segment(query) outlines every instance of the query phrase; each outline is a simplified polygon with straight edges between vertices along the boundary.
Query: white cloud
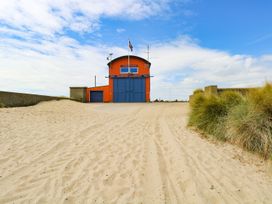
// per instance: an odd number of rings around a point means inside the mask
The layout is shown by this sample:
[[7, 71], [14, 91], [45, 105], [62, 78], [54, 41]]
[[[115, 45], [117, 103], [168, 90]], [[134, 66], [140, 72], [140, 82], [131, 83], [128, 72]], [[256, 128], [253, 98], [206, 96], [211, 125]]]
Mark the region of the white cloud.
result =
[[118, 33], [122, 33], [126, 31], [126, 29], [122, 28], [117, 28], [116, 31]]
[[[127, 49], [118, 47], [108, 47], [105, 45], [95, 46], [81, 45], [76, 41], [67, 37], [62, 38], [53, 40], [43, 40], [39, 42], [24, 42], [14, 39], [1, 39], [0, 44], [0, 84], [1, 90], [30, 92], [53, 95], [68, 95], [69, 91], [69, 86], [93, 86], [93, 76], [97, 74], [99, 86], [108, 83], [105, 77], [108, 73], [106, 56], [113, 51], [115, 57], [127, 54]], [[200, 88], [207, 85], [216, 84], [222, 87], [238, 87], [257, 86], [262, 85], [266, 80], [272, 80], [272, 55], [268, 55], [257, 57], [242, 55], [232, 55], [226, 52], [201, 47], [194, 41], [187, 37], [183, 37], [170, 42], [152, 45], [151, 50], [151, 61], [152, 63], [151, 72], [155, 77], [151, 79], [152, 98], [175, 99], [186, 99], [192, 92], [196, 88]], [[146, 55], [145, 50], [136, 50], [136, 54], [145, 57]]]
[[173, 0], [163, 0], [159, 1], [147, 0], [124, 0], [122, 1], [110, 0], [34, 0], [9, 0], [0, 2], [0, 22], [5, 24], [14, 29], [24, 31], [30, 31], [44, 35], [52, 36], [56, 33], [62, 33], [65, 28], [66, 28], [79, 32], [91, 32], [95, 30], [99, 27], [99, 19], [102, 17], [114, 17], [137, 20], [142, 19], [159, 14], [168, 8], [168, 3]]
[[[169, 9], [169, 3], [177, 0], [163, 0], [159, 1], [147, 0], [126, 0], [120, 1], [110, 0], [2, 0], [0, 5], [0, 90], [21, 91], [54, 95], [68, 95], [69, 86], [92, 86], [93, 75], [98, 75], [98, 84], [107, 84], [107, 65], [106, 56], [113, 51], [115, 57], [127, 53], [127, 48], [111, 47], [104, 45], [93, 46], [80, 44], [74, 39], [67, 37], [62, 37], [65, 29], [72, 30], [76, 32], [92, 32], [99, 29], [101, 17], [111, 17], [137, 20], [159, 15]], [[241, 87], [261, 85], [266, 80], [272, 80], [272, 55], [266, 55], [258, 57], [243, 55], [233, 55], [223, 51], [204, 48], [198, 45], [198, 42], [187, 36], [182, 36], [181, 38], [167, 42], [154, 44], [151, 47], [151, 73], [155, 76], [152, 80], [152, 99], [159, 98], [170, 99], [181, 98], [185, 99], [192, 93], [193, 89], [207, 85], [214, 84], [226, 87]], [[145, 50], [140, 50], [136, 54], [145, 56]], [[124, 32], [121, 27], [116, 32]], [[182, 0], [179, 2], [185, 2], [188, 0]]]
[[[197, 43], [186, 36], [170, 42], [152, 45], [151, 53], [152, 73], [155, 77], [152, 79], [153, 83], [153, 98], [166, 98], [170, 99], [181, 98], [186, 99], [192, 92], [195, 88], [202, 88], [205, 86], [215, 84], [221, 87], [237, 87], [260, 86], [267, 80], [272, 80], [272, 55], [267, 55], [259, 57], [255, 57], [246, 55], [232, 55], [226, 52], [217, 50], [200, 47]], [[144, 50], [141, 50], [142, 56], [145, 56]]]
[[43, 94], [56, 95], [68, 95], [69, 91], [69, 86], [91, 86], [94, 75], [98, 75], [98, 85], [107, 84], [107, 79], [104, 77], [108, 75], [106, 56], [110, 52], [114, 52], [116, 54], [126, 53], [126, 51], [119, 48], [108, 48], [104, 46], [83, 46], [79, 44], [73, 39], [64, 37], [55, 41], [44, 40], [39, 42], [23, 42], [15, 39], [3, 40], [1, 41], [0, 52], [0, 90], [17, 91], [23, 91]]

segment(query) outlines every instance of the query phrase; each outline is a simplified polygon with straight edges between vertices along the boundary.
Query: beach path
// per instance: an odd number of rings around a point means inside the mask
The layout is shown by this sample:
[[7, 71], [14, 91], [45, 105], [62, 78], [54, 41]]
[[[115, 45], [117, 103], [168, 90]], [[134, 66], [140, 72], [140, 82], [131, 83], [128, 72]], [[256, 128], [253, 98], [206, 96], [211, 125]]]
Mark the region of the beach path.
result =
[[44, 102], [32, 107], [0, 109], [0, 203], [91, 203], [106, 204], [111, 203], [126, 204], [130, 203], [141, 204], [177, 204], [182, 203], [191, 204], [256, 203], [272, 203], [272, 174], [271, 161], [264, 161], [260, 158], [239, 148], [226, 143], [220, 143], [205, 139], [186, 126], [188, 117], [189, 105], [185, 103], [153, 103], [131, 104], [85, 104], [64, 100], [60, 101]]

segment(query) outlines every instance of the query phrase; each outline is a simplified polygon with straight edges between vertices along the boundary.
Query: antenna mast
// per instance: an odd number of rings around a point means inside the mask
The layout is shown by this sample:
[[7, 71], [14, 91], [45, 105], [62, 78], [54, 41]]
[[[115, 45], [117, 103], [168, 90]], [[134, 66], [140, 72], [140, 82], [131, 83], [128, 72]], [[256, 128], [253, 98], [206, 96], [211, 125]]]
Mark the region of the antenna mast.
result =
[[150, 45], [148, 43], [147, 48], [147, 59], [149, 62], [150, 54]]

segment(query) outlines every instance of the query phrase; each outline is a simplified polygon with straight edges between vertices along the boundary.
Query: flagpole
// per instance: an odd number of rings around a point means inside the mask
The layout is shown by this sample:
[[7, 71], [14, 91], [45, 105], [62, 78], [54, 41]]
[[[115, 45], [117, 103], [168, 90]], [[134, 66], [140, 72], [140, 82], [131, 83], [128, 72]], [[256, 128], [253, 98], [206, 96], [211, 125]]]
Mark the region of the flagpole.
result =
[[129, 50], [130, 50], [129, 43], [129, 38], [128, 41], [128, 72], [130, 68], [130, 58], [129, 53], [130, 55]]
[[148, 43], [147, 48], [147, 59], [149, 62], [149, 58], [150, 56], [149, 57], [150, 53], [150, 45]]

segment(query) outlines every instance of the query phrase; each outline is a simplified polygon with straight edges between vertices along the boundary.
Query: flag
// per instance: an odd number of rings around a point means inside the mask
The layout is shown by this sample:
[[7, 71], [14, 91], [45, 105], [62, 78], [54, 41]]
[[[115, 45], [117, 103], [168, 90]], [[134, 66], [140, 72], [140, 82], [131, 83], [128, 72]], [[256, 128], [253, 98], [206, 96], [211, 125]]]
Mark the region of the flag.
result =
[[128, 46], [131, 52], [133, 51], [133, 47], [130, 41], [130, 39], [128, 45]]

